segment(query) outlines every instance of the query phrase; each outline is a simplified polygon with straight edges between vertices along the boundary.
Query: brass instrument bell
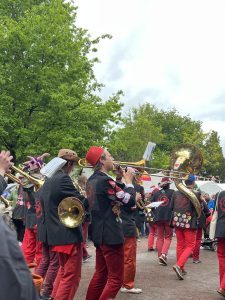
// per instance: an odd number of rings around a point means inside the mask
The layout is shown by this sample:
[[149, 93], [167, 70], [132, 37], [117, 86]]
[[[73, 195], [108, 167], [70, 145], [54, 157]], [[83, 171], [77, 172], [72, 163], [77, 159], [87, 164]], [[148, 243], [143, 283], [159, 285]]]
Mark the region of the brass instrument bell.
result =
[[75, 228], [81, 225], [84, 220], [85, 215], [85, 211], [84, 207], [82, 203], [78, 198], [74, 197], [67, 197], [62, 200], [58, 206], [58, 214], [60, 222], [65, 226], [69, 228]]

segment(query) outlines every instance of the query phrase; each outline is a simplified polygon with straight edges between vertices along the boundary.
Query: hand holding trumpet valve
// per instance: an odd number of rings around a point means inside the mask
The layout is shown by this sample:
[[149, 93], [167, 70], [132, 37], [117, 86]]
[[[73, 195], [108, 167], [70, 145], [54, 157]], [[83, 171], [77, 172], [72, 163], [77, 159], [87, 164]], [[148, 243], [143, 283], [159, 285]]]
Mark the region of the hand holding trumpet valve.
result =
[[133, 180], [135, 173], [134, 169], [130, 167], [128, 167], [124, 170], [122, 170], [122, 176], [123, 178], [127, 185], [128, 184], [132, 184], [133, 182]]

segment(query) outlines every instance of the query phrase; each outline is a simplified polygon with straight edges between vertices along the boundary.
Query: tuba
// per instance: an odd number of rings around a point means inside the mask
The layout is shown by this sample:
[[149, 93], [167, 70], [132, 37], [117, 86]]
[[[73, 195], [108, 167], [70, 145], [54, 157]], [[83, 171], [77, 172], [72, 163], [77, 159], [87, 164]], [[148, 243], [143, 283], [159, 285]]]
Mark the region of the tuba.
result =
[[[172, 151], [171, 160], [171, 169], [175, 171], [176, 172], [185, 172], [195, 174], [197, 174], [200, 170], [202, 166], [203, 161], [203, 157], [201, 152], [195, 145], [189, 144], [182, 144], [184, 145], [180, 145]], [[199, 201], [194, 192], [190, 190], [182, 183], [182, 179], [177, 178], [177, 180], [175, 177], [174, 181], [176, 188], [188, 198], [192, 203], [197, 213], [198, 218], [200, 217], [201, 213], [201, 206]], [[176, 177], [176, 174], [173, 176]]]

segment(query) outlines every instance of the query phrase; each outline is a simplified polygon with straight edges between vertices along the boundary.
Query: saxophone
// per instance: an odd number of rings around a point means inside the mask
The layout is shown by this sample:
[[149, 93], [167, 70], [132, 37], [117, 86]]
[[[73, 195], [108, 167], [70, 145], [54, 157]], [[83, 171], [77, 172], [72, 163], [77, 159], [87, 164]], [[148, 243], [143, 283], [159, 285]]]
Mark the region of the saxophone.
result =
[[203, 160], [202, 154], [200, 150], [194, 145], [190, 144], [183, 144], [174, 149], [171, 156], [171, 169], [176, 172], [172, 175], [175, 177], [174, 182], [177, 189], [187, 197], [192, 203], [197, 213], [198, 218], [200, 217], [201, 213], [201, 206], [199, 201], [194, 192], [187, 188], [183, 183], [181, 178], [177, 177], [177, 172], [182, 172], [196, 174], [199, 172], [202, 166]]

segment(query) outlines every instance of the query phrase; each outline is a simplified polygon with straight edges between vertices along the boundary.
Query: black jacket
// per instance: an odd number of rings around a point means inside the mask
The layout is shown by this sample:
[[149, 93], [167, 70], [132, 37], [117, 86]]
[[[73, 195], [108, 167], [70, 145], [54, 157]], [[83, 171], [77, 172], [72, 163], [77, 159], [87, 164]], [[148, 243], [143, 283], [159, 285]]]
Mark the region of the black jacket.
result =
[[171, 219], [172, 212], [171, 207], [171, 201], [174, 191], [175, 190], [169, 189], [163, 189], [158, 191], [151, 197], [150, 201], [153, 202], [157, 202], [162, 201], [163, 203], [158, 207], [154, 210], [154, 214], [156, 219], [156, 221], [170, 221]]
[[219, 193], [218, 198], [216, 201], [219, 203], [215, 205], [215, 207], [217, 206], [218, 213], [218, 217], [216, 227], [215, 237], [218, 238], [220, 237], [225, 238], [225, 191], [223, 191]]
[[[171, 224], [172, 226], [184, 229], [187, 228], [194, 229], [198, 229], [199, 219], [197, 218], [197, 214], [195, 209], [190, 199], [185, 196], [184, 194], [179, 191], [174, 191], [171, 203], [172, 215]], [[198, 197], [197, 193], [196, 196]]]
[[201, 208], [202, 210], [201, 215], [199, 219], [198, 228], [205, 228], [206, 226], [206, 218], [210, 216], [210, 212], [208, 208], [207, 204], [204, 200], [201, 204]]
[[82, 230], [81, 226], [74, 228], [70, 228], [66, 227], [60, 222], [58, 214], [58, 205], [64, 198], [68, 197], [73, 196], [79, 199], [86, 205], [85, 201], [85, 197], [80, 194], [75, 187], [69, 175], [64, 174], [62, 171], [58, 171], [57, 173], [50, 178], [46, 179], [44, 185], [39, 191], [37, 195], [36, 205], [37, 217], [38, 230], [37, 237], [39, 241], [47, 243], [49, 245], [61, 245], [81, 243], [83, 240], [82, 234]]
[[[1, 216], [0, 218], [0, 242], [1, 240], [0, 249], [0, 275], [2, 287], [0, 290], [0, 299], [15, 300], [37, 300], [39, 299], [37, 295], [36, 290], [33, 284], [31, 275], [29, 270], [26, 264], [15, 234], [5, 224]], [[6, 187], [6, 184], [3, 177], [0, 175], [0, 192], [1, 194]]]
[[103, 244], [110, 245], [116, 245], [123, 244], [124, 238], [122, 227], [120, 220], [113, 210], [119, 203], [125, 205], [123, 206], [131, 207], [135, 205], [135, 191], [133, 187], [127, 187], [123, 190], [119, 187], [113, 179], [106, 174], [100, 171], [95, 171], [92, 175], [88, 180], [86, 188], [87, 194], [88, 199], [92, 217], [91, 230], [91, 237], [95, 245], [99, 245]]

